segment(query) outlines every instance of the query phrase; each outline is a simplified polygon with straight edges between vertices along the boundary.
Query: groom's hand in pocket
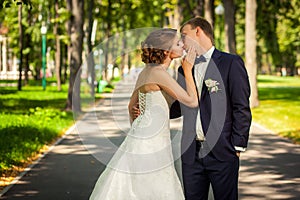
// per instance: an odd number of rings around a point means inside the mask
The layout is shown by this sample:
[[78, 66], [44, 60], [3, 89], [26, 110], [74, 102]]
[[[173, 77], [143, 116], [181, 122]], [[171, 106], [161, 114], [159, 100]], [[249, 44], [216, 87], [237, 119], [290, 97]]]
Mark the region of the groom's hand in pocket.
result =
[[238, 151], [237, 150], [236, 154], [239, 158], [240, 156], [240, 152]]

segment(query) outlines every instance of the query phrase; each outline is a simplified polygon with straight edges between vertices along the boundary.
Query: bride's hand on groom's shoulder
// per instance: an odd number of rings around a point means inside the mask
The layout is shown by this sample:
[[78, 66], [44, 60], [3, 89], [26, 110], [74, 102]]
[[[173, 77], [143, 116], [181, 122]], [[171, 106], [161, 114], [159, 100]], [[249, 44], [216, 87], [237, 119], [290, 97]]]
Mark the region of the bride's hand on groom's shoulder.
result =
[[182, 59], [182, 64], [181, 62], [184, 71], [188, 70], [192, 70], [196, 56], [196, 51], [194, 47], [190, 47], [187, 52], [186, 56]]

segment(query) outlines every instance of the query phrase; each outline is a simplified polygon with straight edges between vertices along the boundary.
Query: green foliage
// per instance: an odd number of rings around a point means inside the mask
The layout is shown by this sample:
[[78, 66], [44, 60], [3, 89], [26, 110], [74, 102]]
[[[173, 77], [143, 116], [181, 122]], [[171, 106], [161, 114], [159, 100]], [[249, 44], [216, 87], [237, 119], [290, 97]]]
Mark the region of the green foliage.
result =
[[1, 0], [0, 2], [1, 8], [9, 8], [13, 6], [17, 5], [17, 6], [22, 4], [27, 6], [30, 10], [32, 7], [31, 0]]
[[257, 14], [257, 32], [259, 40], [261, 40], [260, 47], [262, 52], [270, 54], [272, 56], [273, 62], [276, 66], [280, 63], [279, 52], [279, 48], [277, 36], [276, 32], [276, 28], [278, 24], [276, 15], [278, 14], [278, 8], [280, 4], [279, 0], [274, 1], [276, 2], [269, 0], [265, 0], [267, 1], [258, 1]]
[[[270, 65], [275, 72], [275, 66], [300, 67], [300, 41], [299, 37], [300, 1], [296, 0], [265, 0], [263, 1], [257, 1], [257, 29], [258, 47], [257, 49], [259, 66]], [[108, 37], [127, 30], [144, 27], [159, 27], [168, 26], [168, 17], [174, 13], [174, 9], [179, 5], [182, 9], [182, 22], [192, 17], [193, 11], [199, 2], [190, 0], [185, 1], [171, 0], [164, 1], [154, 0], [120, 0], [118, 1], [106, 0], [94, 1], [93, 18], [98, 21], [95, 45], [99, 44], [104, 41]], [[45, 22], [48, 29], [47, 36], [47, 46], [50, 47], [50, 59], [55, 60], [54, 53], [56, 51], [55, 42], [55, 36], [53, 30], [54, 25], [58, 22], [58, 36], [64, 44], [69, 44], [69, 38], [66, 28], [67, 21], [71, 16], [66, 7], [66, 1], [59, 1], [58, 19], [55, 15], [54, 2], [41, 0], [23, 0], [23, 11], [22, 22], [26, 35], [25, 37], [30, 38], [30, 46], [25, 46], [23, 53], [29, 54], [30, 60], [29, 64], [34, 74], [38, 74], [41, 64], [41, 36], [40, 29], [43, 22]], [[17, 13], [20, 0], [0, 0], [1, 7], [0, 20], [2, 25], [9, 28], [9, 44], [15, 55], [18, 55], [19, 31]], [[244, 47], [245, 5], [245, 1], [241, 0], [236, 0], [236, 27], [237, 53], [243, 56], [245, 51]], [[86, 1], [85, 23], [87, 23], [88, 3], [90, 2]], [[215, 0], [215, 6], [223, 1]]]
[[258, 85], [260, 102], [260, 106], [252, 110], [253, 117], [253, 121], [254, 121], [283, 136], [291, 139], [295, 142], [300, 143], [300, 127], [299, 123], [300, 115], [300, 81], [299, 77], [286, 77], [264, 76], [258, 76]]
[[245, 55], [245, 1], [243, 0], [237, 0], [236, 5], [236, 22], [237, 22], [235, 26], [236, 30], [236, 46], [237, 54], [243, 56]]
[[71, 125], [72, 119], [72, 113], [62, 112], [56, 109], [43, 109], [39, 107], [29, 109], [29, 113], [25, 115], [11, 114], [1, 114], [0, 117], [1, 122], [0, 129], [0, 138], [1, 136], [0, 145], [0, 173], [4, 170], [8, 169], [14, 165], [20, 165], [27, 161], [30, 157], [34, 155], [42, 148], [47, 144], [51, 143], [52, 141], [63, 133], [62, 130]]
[[284, 6], [279, 9], [279, 13], [283, 14], [278, 16], [278, 26], [276, 31], [278, 36], [278, 41], [280, 48], [281, 55], [283, 55], [282, 59], [283, 63], [283, 65], [288, 66], [293, 66], [300, 67], [300, 34], [299, 36], [300, 30], [300, 1], [296, 0], [292, 0], [288, 2], [286, 2], [285, 6]]
[[[156, 1], [149, 0], [145, 1], [135, 0], [122, 0], [118, 1], [104, 0], [102, 1], [94, 1], [95, 5], [93, 11], [93, 16], [98, 22], [95, 45], [99, 44], [108, 37], [124, 31], [142, 27], [161, 27], [167, 23], [167, 18], [173, 11], [177, 3], [176, 0], [163, 1], [155, 0]], [[41, 35], [40, 28], [44, 22], [47, 27], [47, 46], [50, 51], [48, 59], [55, 60], [56, 45], [55, 40], [57, 36], [63, 44], [69, 44], [69, 36], [67, 32], [67, 21], [72, 16], [67, 9], [65, 1], [59, 1], [58, 18], [55, 14], [54, 2], [41, 0], [23, 0], [22, 17], [22, 23], [24, 31], [24, 48], [23, 53], [29, 56], [29, 61], [30, 69], [33, 73], [35, 77], [39, 78], [39, 73], [41, 66]], [[9, 48], [13, 50], [14, 55], [19, 55], [19, 38], [18, 15], [18, 1], [12, 0], [2, 0], [0, 3], [5, 6], [0, 14], [0, 20], [3, 27], [9, 27]], [[86, 2], [85, 21], [87, 23], [88, 6], [89, 2]], [[56, 35], [53, 33], [54, 27], [58, 22], [58, 31]], [[67, 59], [67, 53], [63, 52], [65, 59]]]
[[[18, 91], [16, 87], [0, 87], [0, 144], [0, 174], [14, 166], [21, 166], [33, 158], [44, 146], [53, 142], [58, 137], [62, 135], [67, 128], [71, 126], [74, 122], [75, 114], [69, 111], [64, 111], [66, 103], [66, 99], [68, 88], [67, 84], [62, 84], [62, 91], [57, 91], [57, 87], [49, 85], [52, 83], [56, 83], [56, 79], [47, 79], [48, 84], [45, 92], [42, 88], [41, 81], [30, 80], [28, 86], [23, 87], [22, 91]], [[91, 99], [89, 91], [89, 85], [85, 84], [82, 84], [81, 94], [83, 107], [94, 105], [95, 100], [99, 99], [100, 94], [96, 93], [96, 98]], [[104, 89], [105, 92], [111, 92], [114, 87], [113, 84], [118, 80], [114, 80], [110, 86]], [[16, 81], [1, 80], [0, 84], [9, 84], [16, 83]]]
[[[48, 29], [47, 36], [47, 44], [49, 47], [53, 47], [55, 43], [55, 36], [53, 33], [53, 25], [55, 22], [59, 22], [59, 34], [62, 42], [66, 44], [69, 42], [65, 25], [66, 21], [69, 19], [70, 15], [65, 7], [65, 1], [59, 1], [60, 3], [59, 15], [58, 19], [52, 18], [54, 10], [52, 6], [53, 3], [50, 1], [38, 0], [22, 0], [22, 23], [24, 31], [24, 47], [23, 54], [29, 54], [29, 62], [30, 68], [35, 75], [37, 75], [41, 66], [41, 30], [42, 23], [46, 23], [47, 29]], [[15, 55], [19, 55], [19, 39], [18, 14], [18, 6], [21, 5], [16, 3], [21, 1], [10, 0], [6, 0], [0, 5], [5, 5], [1, 11], [0, 16], [0, 20], [3, 26], [9, 28], [9, 43], [10, 47]], [[26, 40], [30, 40], [29, 42], [29, 46], [26, 46]], [[55, 48], [50, 48], [50, 50], [55, 51]], [[54, 59], [53, 54], [49, 53], [52, 55], [52, 59]]]
[[[0, 137], [0, 174], [14, 165], [21, 165], [37, 153], [47, 144], [51, 143], [54, 139], [60, 136], [73, 122], [73, 116], [72, 112], [66, 112], [61, 110], [65, 107], [67, 87], [64, 84], [63, 91], [57, 92], [55, 87], [51, 86], [47, 86], [47, 91], [43, 91], [41, 86], [24, 86], [22, 91], [17, 91], [17, 88], [7, 87], [0, 87]], [[31, 81], [30, 85], [37, 85], [37, 81]]]
[[[259, 58], [267, 57], [267, 59], [262, 59], [258, 59], [261, 65], [271, 65], [274, 72], [276, 67], [287, 67], [291, 69], [291, 74], [294, 74], [294, 67], [300, 63], [300, 58], [299, 56], [300, 52], [299, 48], [300, 48], [299, 30], [300, 24], [300, 14], [299, 10], [300, 2], [297, 0], [274, 0], [266, 0], [264, 1], [257, 1], [258, 5], [257, 12], [257, 32], [259, 44], [259, 54], [265, 54], [266, 56], [259, 55], [258, 54]], [[272, 59], [268, 59], [270, 57]]]

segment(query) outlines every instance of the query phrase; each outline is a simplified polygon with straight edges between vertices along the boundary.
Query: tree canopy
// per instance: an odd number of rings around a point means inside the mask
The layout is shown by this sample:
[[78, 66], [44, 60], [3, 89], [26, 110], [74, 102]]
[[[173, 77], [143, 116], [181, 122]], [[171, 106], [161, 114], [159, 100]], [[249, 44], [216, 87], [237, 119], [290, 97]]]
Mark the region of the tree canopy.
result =
[[[217, 48], [223, 49], [228, 40], [234, 52], [245, 58], [245, 1], [237, 0], [226, 6], [226, 13], [231, 13], [229, 18], [214, 14], [214, 9], [224, 1], [220, 0], [200, 0], [196, 1], [188, 0], [167, 0], [163, 1], [157, 0], [120, 0], [116, 1], [110, 0], [90, 0], [84, 2], [82, 17], [84, 37], [82, 47], [86, 56], [97, 45], [111, 37], [133, 29], [148, 27], [169, 27], [178, 28], [185, 20], [198, 15], [209, 15], [215, 31], [215, 38], [221, 43]], [[0, 18], [1, 28], [7, 28], [9, 59], [19, 58], [22, 53], [21, 67], [26, 73], [31, 72], [36, 79], [40, 79], [41, 61], [41, 45], [42, 35], [40, 30], [43, 24], [47, 26], [47, 54], [48, 64], [52, 63], [57, 69], [53, 75], [59, 78], [63, 83], [69, 77], [71, 68], [70, 53], [72, 45], [71, 31], [70, 27], [78, 28], [73, 19], [77, 11], [72, 12], [72, 7], [68, 8], [68, 1], [54, 0], [0, 0]], [[288, 75], [296, 75], [300, 66], [300, 39], [299, 35], [300, 29], [300, 2], [296, 0], [265, 0], [257, 2], [256, 23], [257, 55], [258, 73], [267, 73], [271, 74], [278, 73], [283, 68], [287, 69]], [[117, 43], [107, 44], [107, 49], [114, 49], [117, 45], [120, 51], [124, 50], [130, 41], [121, 41]], [[229, 26], [225, 20], [229, 20], [234, 23], [229, 31], [222, 26]], [[104, 68], [106, 73], [109, 55], [105, 55]], [[127, 59], [129, 67], [134, 61], [134, 55]], [[123, 56], [118, 66], [121, 70], [125, 60]], [[20, 7], [22, 15], [20, 23], [18, 17]], [[20, 36], [20, 24], [25, 33]], [[90, 32], [95, 30], [94, 39]], [[229, 34], [231, 29], [236, 34]], [[22, 52], [20, 50], [20, 41], [22, 45]], [[138, 38], [130, 38], [137, 40]]]

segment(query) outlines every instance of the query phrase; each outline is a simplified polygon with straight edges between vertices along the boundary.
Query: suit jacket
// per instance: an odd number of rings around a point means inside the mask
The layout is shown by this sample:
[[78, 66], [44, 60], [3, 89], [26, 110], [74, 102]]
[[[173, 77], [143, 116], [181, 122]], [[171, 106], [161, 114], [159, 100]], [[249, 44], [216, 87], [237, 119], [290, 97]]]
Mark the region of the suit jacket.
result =
[[[190, 108], [176, 101], [172, 105], [170, 111], [170, 118], [175, 118], [183, 116], [183, 125], [181, 145], [182, 159], [183, 163], [191, 164], [195, 161], [196, 153], [196, 120], [198, 109], [200, 109], [202, 126], [206, 139], [206, 144], [216, 158], [221, 161], [228, 161], [232, 159], [236, 156], [235, 146], [242, 147], [247, 147], [252, 116], [249, 105], [250, 87], [247, 73], [243, 61], [239, 56], [221, 52], [215, 48], [213, 53], [205, 75], [204, 80], [211, 79], [217, 81], [219, 89], [217, 92], [210, 92], [204, 82], [203, 84], [199, 108]], [[177, 82], [186, 89], [183, 69], [179, 66]]]

